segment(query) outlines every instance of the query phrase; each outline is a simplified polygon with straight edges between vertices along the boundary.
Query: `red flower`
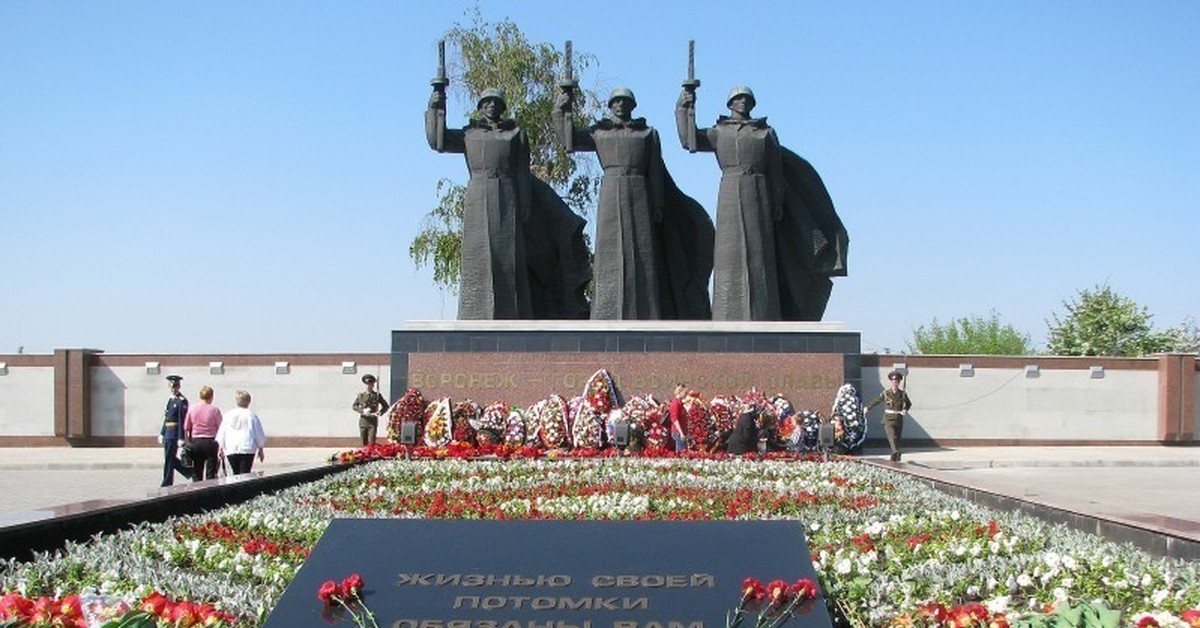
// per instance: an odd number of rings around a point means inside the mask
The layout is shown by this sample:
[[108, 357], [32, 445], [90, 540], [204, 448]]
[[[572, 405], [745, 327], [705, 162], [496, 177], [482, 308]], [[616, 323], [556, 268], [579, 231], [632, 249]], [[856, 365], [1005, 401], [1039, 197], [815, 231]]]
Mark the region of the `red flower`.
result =
[[1191, 609], [1184, 611], [1181, 615], [1181, 619], [1193, 628], [1200, 628], [1200, 609]]
[[948, 617], [949, 613], [944, 605], [937, 603], [926, 603], [918, 606], [918, 617], [932, 619], [936, 622], [940, 623], [945, 621]]
[[744, 581], [742, 586], [743, 598], [747, 598], [752, 600], [761, 599], [766, 596], [766, 589], [760, 581], [752, 577], [747, 577]]
[[1156, 627], [1161, 625], [1151, 616], [1147, 615], [1138, 621], [1136, 625], [1139, 628], [1152, 627]]
[[144, 611], [160, 617], [164, 616], [165, 610], [169, 606], [169, 601], [160, 593], [154, 592], [144, 598], [141, 603], [140, 608]]
[[333, 603], [334, 598], [340, 597], [342, 593], [340, 586], [332, 580], [328, 580], [321, 585], [318, 591], [317, 598], [327, 604]]
[[817, 588], [814, 582], [809, 579], [800, 579], [791, 586], [790, 594], [796, 599], [800, 601], [815, 598], [817, 594]]
[[785, 604], [788, 598], [789, 586], [787, 582], [781, 579], [777, 579], [770, 582], [767, 586], [768, 598], [771, 605], [780, 605]]
[[360, 597], [360, 594], [364, 587], [364, 582], [360, 575], [356, 573], [352, 573], [342, 581], [341, 588], [347, 597]]
[[11, 592], [4, 595], [0, 600], [0, 618], [13, 619], [24, 617], [32, 613], [33, 609], [33, 602], [16, 592]]
[[200, 618], [196, 610], [196, 605], [188, 601], [178, 601], [171, 609], [168, 618], [172, 623], [172, 625], [182, 628], [189, 628], [200, 623]]

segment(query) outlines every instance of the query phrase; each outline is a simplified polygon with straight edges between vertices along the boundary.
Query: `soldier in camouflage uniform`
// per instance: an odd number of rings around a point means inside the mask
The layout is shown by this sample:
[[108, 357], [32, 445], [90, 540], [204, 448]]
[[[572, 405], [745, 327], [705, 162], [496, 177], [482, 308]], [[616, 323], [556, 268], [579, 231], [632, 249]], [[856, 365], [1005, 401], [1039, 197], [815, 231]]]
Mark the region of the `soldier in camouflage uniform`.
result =
[[884, 403], [883, 425], [890, 447], [892, 461], [901, 461], [901, 455], [899, 445], [903, 428], [904, 415], [911, 407], [911, 401], [904, 390], [899, 387], [904, 376], [898, 371], [893, 370], [888, 375], [891, 384], [890, 388], [883, 391], [866, 406], [865, 412], [869, 412], [876, 405]]
[[376, 444], [378, 421], [379, 414], [386, 410], [389, 404], [382, 394], [375, 390], [377, 379], [373, 374], [365, 374], [361, 379], [366, 386], [366, 390], [358, 394], [352, 406], [353, 410], [359, 414], [359, 426], [362, 445]]

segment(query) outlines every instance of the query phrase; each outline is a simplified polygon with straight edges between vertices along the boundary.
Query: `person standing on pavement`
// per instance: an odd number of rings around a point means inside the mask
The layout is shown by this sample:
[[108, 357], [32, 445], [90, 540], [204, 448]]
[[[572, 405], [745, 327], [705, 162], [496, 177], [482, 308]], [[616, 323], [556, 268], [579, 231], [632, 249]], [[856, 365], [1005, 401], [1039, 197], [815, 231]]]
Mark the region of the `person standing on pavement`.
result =
[[222, 421], [222, 415], [220, 409], [212, 403], [214, 392], [210, 386], [203, 386], [199, 393], [201, 404], [189, 406], [183, 425], [184, 435], [191, 448], [193, 460], [193, 481], [198, 481], [216, 478], [219, 466], [219, 454], [216, 442], [216, 436]]
[[674, 389], [674, 396], [669, 405], [670, 434], [675, 444], [675, 452], [683, 451], [688, 448], [687, 435], [687, 413], [683, 401], [689, 390], [680, 382]]
[[911, 402], [905, 390], [900, 388], [903, 376], [899, 371], [893, 370], [888, 375], [891, 386], [883, 391], [866, 406], [865, 412], [869, 412], [876, 405], [884, 402], [884, 409], [883, 424], [891, 452], [890, 460], [895, 461], [901, 461], [900, 441], [902, 436], [904, 415], [911, 407]]
[[362, 380], [366, 387], [366, 390], [358, 394], [352, 406], [353, 410], [359, 414], [359, 426], [362, 446], [376, 444], [378, 421], [379, 416], [388, 406], [387, 400], [374, 388], [377, 381], [376, 375], [368, 374], [363, 375]]
[[740, 455], [758, 452], [759, 431], [758, 426], [758, 413], [751, 409], [741, 413], [729, 438], [727, 446], [727, 453], [734, 455]]
[[182, 424], [187, 414], [188, 408], [188, 399], [180, 392], [182, 376], [177, 375], [167, 375], [167, 379], [171, 393], [166, 405], [158, 442], [163, 446], [164, 461], [161, 487], [173, 486], [175, 471], [181, 473], [185, 478], [189, 477], [189, 471], [180, 461], [177, 457], [178, 445]]
[[250, 394], [242, 389], [235, 392], [236, 408], [224, 416], [217, 431], [216, 440], [219, 456], [225, 457], [229, 462], [231, 474], [237, 475], [251, 472], [254, 458], [256, 454], [260, 462], [264, 460], [264, 447], [266, 439], [260, 419], [249, 407], [251, 400]]

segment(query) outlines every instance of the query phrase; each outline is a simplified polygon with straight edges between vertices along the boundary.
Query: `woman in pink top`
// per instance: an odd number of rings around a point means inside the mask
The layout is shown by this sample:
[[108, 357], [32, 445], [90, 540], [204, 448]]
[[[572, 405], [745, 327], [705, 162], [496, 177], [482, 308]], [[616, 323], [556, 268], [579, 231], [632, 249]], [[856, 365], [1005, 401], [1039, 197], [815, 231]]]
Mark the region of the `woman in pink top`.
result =
[[213, 389], [207, 385], [200, 389], [199, 396], [202, 403], [190, 405], [184, 421], [184, 434], [192, 452], [193, 466], [193, 481], [216, 478], [219, 466], [217, 445], [215, 439], [221, 424], [222, 418], [220, 409], [212, 404], [213, 396]]

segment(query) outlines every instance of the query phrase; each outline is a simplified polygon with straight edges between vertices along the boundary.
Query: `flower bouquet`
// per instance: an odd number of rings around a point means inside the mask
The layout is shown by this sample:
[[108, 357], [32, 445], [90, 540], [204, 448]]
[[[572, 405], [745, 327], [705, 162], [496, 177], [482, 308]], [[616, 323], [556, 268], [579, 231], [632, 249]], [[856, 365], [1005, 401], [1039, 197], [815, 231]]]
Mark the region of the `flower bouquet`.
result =
[[645, 419], [642, 423], [647, 447], [653, 449], [665, 449], [669, 441], [669, 432], [667, 424], [669, 419], [669, 411], [668, 406], [660, 402], [651, 395], [647, 395], [646, 400], [648, 407]]
[[351, 620], [361, 628], [379, 628], [376, 618], [363, 599], [364, 580], [357, 573], [353, 573], [340, 583], [330, 580], [323, 583], [318, 590], [317, 597], [326, 605], [322, 617], [327, 621], [334, 621], [344, 615], [348, 615]]
[[734, 397], [718, 395], [713, 397], [709, 404], [709, 422], [710, 430], [713, 436], [709, 443], [709, 451], [721, 448], [734, 428], [737, 417], [741, 410], [739, 401]]
[[781, 395], [777, 394], [771, 399], [771, 403], [775, 410], [777, 418], [778, 436], [781, 440], [790, 444], [795, 442], [793, 436], [800, 428], [797, 422], [794, 409], [790, 401]]
[[582, 448], [599, 449], [604, 445], [606, 415], [595, 410], [590, 403], [582, 405], [574, 416], [571, 435], [573, 447], [577, 449]]
[[831, 411], [835, 425], [835, 447], [845, 453], [856, 451], [860, 448], [866, 437], [866, 426], [861, 399], [852, 384], [845, 384], [838, 389]]
[[799, 428], [793, 435], [793, 441], [797, 450], [802, 451], [811, 451], [817, 449], [819, 442], [819, 429], [822, 422], [822, 418], [819, 412], [810, 410], [803, 410], [799, 414], [797, 421]]
[[[801, 606], [818, 596], [818, 588], [811, 579], [801, 579], [791, 584], [783, 580], [774, 580], [765, 586], [756, 578], [748, 578], [743, 582], [741, 598], [738, 605], [727, 614], [726, 628], [734, 628], [739, 627], [746, 615], [758, 611], [754, 628], [777, 628], [787, 622]], [[960, 624], [966, 626], [975, 624]]]
[[702, 398], [694, 391], [689, 391], [688, 395], [682, 400], [687, 417], [687, 429], [692, 449], [701, 450], [706, 450], [708, 446], [715, 437], [714, 433], [711, 429], [709, 413], [708, 409]]
[[480, 410], [478, 404], [468, 399], [455, 404], [452, 414], [452, 443], [472, 445], [476, 444], [476, 433]]
[[503, 433], [504, 437], [504, 443], [509, 446], [518, 447], [525, 445], [525, 424], [524, 413], [518, 408], [510, 408], [505, 421], [505, 425]]
[[415, 423], [417, 427], [417, 437], [421, 438], [425, 408], [425, 402], [419, 389], [409, 388], [396, 405], [389, 417], [387, 432], [389, 440], [394, 443], [399, 443], [402, 423]]
[[541, 435], [541, 425], [540, 418], [541, 408], [534, 409], [535, 404], [521, 413], [523, 424], [524, 440], [523, 445], [527, 448], [542, 448]]
[[605, 413], [616, 407], [623, 405], [611, 374], [604, 368], [598, 370], [590, 377], [585, 385], [583, 395], [597, 412]]
[[424, 442], [427, 447], [444, 447], [450, 443], [453, 429], [451, 417], [452, 413], [450, 400], [447, 396], [431, 402], [427, 407], [424, 414]]
[[561, 395], [553, 395], [540, 402], [541, 406], [538, 418], [540, 425], [540, 432], [541, 442], [546, 448], [556, 449], [568, 446], [568, 419], [569, 411], [566, 400]]

